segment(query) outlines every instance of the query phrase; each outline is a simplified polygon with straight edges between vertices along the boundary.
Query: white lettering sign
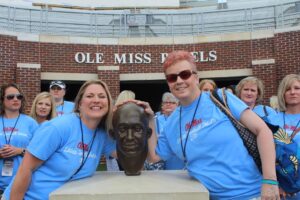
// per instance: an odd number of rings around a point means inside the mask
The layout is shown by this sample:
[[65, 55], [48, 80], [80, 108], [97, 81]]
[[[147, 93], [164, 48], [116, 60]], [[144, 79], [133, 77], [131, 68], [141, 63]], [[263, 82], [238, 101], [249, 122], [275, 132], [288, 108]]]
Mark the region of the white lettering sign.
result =
[[[151, 53], [125, 53], [121, 54], [115, 53], [114, 56], [114, 64], [148, 64], [152, 62], [151, 55]], [[75, 62], [78, 63], [92, 64], [95, 63], [97, 64], [104, 63], [104, 54], [102, 53], [91, 53], [77, 52], [75, 55]], [[213, 62], [217, 60], [217, 52], [214, 50], [212, 50], [207, 52], [203, 51], [199, 51], [191, 52], [191, 53], [195, 58], [195, 62]], [[164, 62], [168, 55], [168, 53], [160, 53], [160, 59], [159, 59], [161, 63], [165, 63]]]

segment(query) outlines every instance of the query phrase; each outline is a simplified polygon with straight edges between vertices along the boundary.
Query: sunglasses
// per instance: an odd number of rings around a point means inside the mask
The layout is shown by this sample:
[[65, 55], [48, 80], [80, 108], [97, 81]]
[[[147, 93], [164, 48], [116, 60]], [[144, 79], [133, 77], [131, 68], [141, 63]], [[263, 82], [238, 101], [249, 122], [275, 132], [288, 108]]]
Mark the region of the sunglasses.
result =
[[173, 83], [177, 81], [177, 77], [179, 76], [182, 80], [186, 80], [190, 78], [192, 74], [197, 74], [197, 73], [191, 70], [184, 70], [179, 73], [177, 74], [170, 74], [166, 75], [166, 78], [169, 83]]
[[23, 100], [24, 96], [21, 94], [10, 94], [5, 96], [7, 100], [13, 100], [15, 97], [19, 100]]
[[62, 88], [57, 86], [53, 86], [49, 89], [54, 90], [62, 90]]

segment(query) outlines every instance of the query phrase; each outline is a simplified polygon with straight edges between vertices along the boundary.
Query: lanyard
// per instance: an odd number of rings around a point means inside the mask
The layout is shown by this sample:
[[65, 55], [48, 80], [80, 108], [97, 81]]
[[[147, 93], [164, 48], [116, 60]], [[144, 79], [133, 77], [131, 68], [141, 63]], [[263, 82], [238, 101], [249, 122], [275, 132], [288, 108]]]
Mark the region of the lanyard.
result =
[[[293, 139], [297, 133], [296, 130], [298, 127], [300, 123], [300, 119], [299, 119], [294, 129], [293, 130], [293, 131], [290, 137], [292, 138], [290, 139]], [[286, 127], [285, 116], [285, 111], [283, 114], [284, 126], [283, 124], [284, 128], [284, 129], [286, 133], [285, 125]]]
[[186, 148], [189, 135], [191, 129], [193, 125], [193, 120], [194, 122], [196, 112], [198, 108], [200, 100], [202, 95], [200, 93], [200, 98], [199, 96], [198, 100], [193, 116], [191, 121], [190, 124], [187, 134], [184, 144], [183, 146], [182, 138], [181, 123], [181, 118], [182, 106], [180, 108], [179, 125], [180, 127], [180, 137], [181, 147], [184, 159], [184, 163], [186, 163], [187, 162], [186, 157]]
[[[81, 169], [84, 165], [87, 160], [92, 148], [96, 134], [97, 130], [97, 127], [94, 132], [93, 137], [89, 145], [88, 145], [89, 147], [88, 152], [85, 158], [85, 151], [83, 146], [82, 148], [82, 159], [81, 163], [79, 167], [76, 171], [71, 178], [75, 176]], [[84, 137], [82, 125], [82, 121], [81, 118], [79, 118], [80, 120], [81, 135], [81, 139], [82, 145], [84, 145]]]
[[2, 114], [2, 121], [3, 129], [3, 133], [5, 137], [6, 144], [8, 144], [9, 146], [12, 134], [15, 129], [20, 116], [20, 114], [19, 114], [12, 130], [11, 130], [8, 140], [5, 132], [4, 118]]

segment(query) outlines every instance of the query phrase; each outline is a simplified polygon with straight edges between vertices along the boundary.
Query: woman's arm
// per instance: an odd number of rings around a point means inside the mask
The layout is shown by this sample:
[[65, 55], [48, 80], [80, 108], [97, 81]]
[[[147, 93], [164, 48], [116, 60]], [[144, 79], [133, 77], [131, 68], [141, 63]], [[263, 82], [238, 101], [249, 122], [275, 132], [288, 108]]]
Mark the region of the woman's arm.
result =
[[[257, 143], [262, 163], [262, 167], [263, 179], [277, 180], [275, 168], [275, 147], [272, 132], [263, 121], [263, 120], [252, 111], [248, 109], [242, 113], [240, 120], [243, 124], [255, 134], [257, 135]], [[278, 186], [263, 184], [262, 187], [262, 199], [272, 197], [269, 199], [274, 199], [278, 198], [279, 200]]]
[[43, 162], [43, 161], [35, 157], [31, 154], [28, 152], [26, 152], [21, 164], [19, 168], [13, 183], [10, 195], [10, 200], [23, 200], [25, 194], [30, 184], [31, 180], [32, 172], [40, 166]]

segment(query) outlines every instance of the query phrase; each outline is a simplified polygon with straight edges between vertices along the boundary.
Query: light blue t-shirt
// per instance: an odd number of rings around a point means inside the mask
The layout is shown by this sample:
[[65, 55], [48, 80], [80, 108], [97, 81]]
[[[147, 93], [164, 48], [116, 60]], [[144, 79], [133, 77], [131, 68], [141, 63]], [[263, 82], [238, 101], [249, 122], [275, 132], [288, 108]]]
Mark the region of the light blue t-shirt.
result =
[[[296, 134], [295, 138], [294, 136], [294, 141], [297, 141], [295, 142], [300, 143], [300, 113], [298, 114], [287, 114], [283, 112], [279, 112], [275, 114], [269, 116], [268, 119], [271, 124], [277, 125], [284, 129], [289, 136], [295, 132]], [[291, 197], [286, 197], [286, 200], [299, 200], [300, 198], [300, 192], [296, 193], [298, 194], [295, 194]]]
[[75, 104], [73, 102], [67, 101], [63, 101], [65, 102], [61, 105], [56, 106], [56, 110], [57, 116], [61, 116], [65, 114], [67, 114], [73, 112], [73, 111]]
[[[155, 152], [162, 158], [166, 160], [174, 154], [183, 160], [183, 151], [186, 141], [186, 154], [187, 163], [186, 167], [190, 175], [195, 178], [205, 186], [209, 191], [211, 200], [226, 200], [224, 199], [244, 200], [260, 196], [261, 181], [262, 177], [255, 164], [253, 158], [249, 154], [240, 137], [228, 118], [211, 100], [208, 92], [202, 92], [200, 101], [193, 122], [191, 123], [197, 104], [199, 97], [187, 106], [179, 106], [172, 114], [166, 123], [163, 136], [158, 138], [158, 144]], [[228, 104], [233, 115], [239, 120], [241, 115], [246, 108], [247, 110], [247, 105], [231, 93], [226, 92]], [[187, 132], [192, 123], [192, 127], [187, 140]], [[180, 128], [182, 132], [182, 140], [180, 137]], [[182, 110], [180, 114], [180, 107]], [[221, 91], [219, 90], [219, 96]]]
[[269, 120], [271, 124], [277, 125], [284, 129], [289, 136], [295, 131], [296, 135], [294, 138], [295, 141], [299, 143], [300, 143], [300, 121], [299, 123], [300, 117], [300, 113], [298, 114], [289, 114], [282, 112], [278, 112], [277, 114], [269, 116]]
[[[20, 148], [26, 148], [33, 136], [34, 131], [35, 131], [38, 126], [37, 122], [35, 120], [28, 116], [24, 114], [20, 114], [19, 119], [15, 118], [7, 119], [8, 118], [3, 118], [3, 115], [0, 116], [0, 147], [1, 149], [4, 145], [9, 143], [11, 145]], [[19, 155], [12, 158], [13, 160], [13, 176], [2, 176], [2, 172], [4, 159], [0, 158], [0, 190], [4, 190], [8, 185], [11, 181], [13, 177], [16, 173], [18, 169], [23, 157]], [[4, 129], [3, 127], [4, 124]], [[6, 139], [5, 137], [6, 134]]]
[[[37, 170], [32, 173], [32, 179], [28, 189], [24, 197], [25, 200], [34, 200], [38, 199], [47, 200], [51, 192], [58, 188], [71, 179], [74, 180], [92, 176], [96, 169], [99, 163], [101, 155], [104, 154], [108, 157], [115, 149], [115, 143], [104, 130], [97, 130], [95, 138], [91, 149], [91, 146], [91, 142], [95, 131], [88, 128], [82, 123], [84, 142], [82, 145], [82, 137], [80, 125], [80, 120], [76, 113], [72, 113], [52, 120], [45, 123], [35, 132], [35, 135], [28, 147], [28, 151], [37, 158], [44, 161], [42, 165]], [[72, 178], [71, 178], [80, 166], [82, 161], [83, 147], [85, 150], [85, 158], [90, 147], [91, 150], [87, 160], [79, 172]], [[11, 187], [11, 183], [4, 193], [5, 198], [9, 199]]]
[[[277, 114], [277, 111], [272, 108], [268, 106], [262, 105], [257, 105], [253, 108], [253, 112], [254, 112], [263, 119], [268, 122], [269, 122], [269, 116]], [[265, 111], [264, 109], [265, 107]]]
[[[174, 156], [170, 156], [164, 163], [166, 171], [167, 170], [177, 170], [184, 169], [185, 166], [183, 160], [182, 160], [175, 155], [172, 155]], [[169, 117], [163, 114], [160, 114], [156, 116], [156, 121], [155, 119], [157, 129], [156, 130], [158, 131], [157, 134], [159, 138], [161, 134], [164, 134], [163, 130], [167, 121]]]

